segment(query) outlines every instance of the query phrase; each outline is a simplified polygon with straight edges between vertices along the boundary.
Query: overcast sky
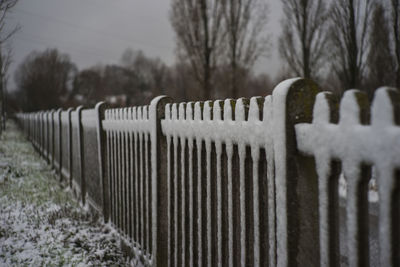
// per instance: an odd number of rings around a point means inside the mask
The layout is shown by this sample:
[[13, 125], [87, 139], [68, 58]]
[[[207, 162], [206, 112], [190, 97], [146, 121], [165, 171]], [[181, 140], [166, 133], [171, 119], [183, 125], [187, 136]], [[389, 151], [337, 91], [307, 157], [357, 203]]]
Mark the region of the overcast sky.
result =
[[[18, 65], [33, 50], [42, 51], [48, 48], [58, 48], [61, 52], [68, 53], [75, 64], [81, 69], [92, 66], [99, 63], [106, 64], [119, 62], [123, 51], [129, 47], [136, 50], [142, 50], [147, 56], [159, 57], [170, 66], [175, 60], [175, 48], [174, 33], [169, 21], [170, 0], [33, 0], [20, 0], [17, 4], [8, 18], [8, 25], [20, 24], [21, 30], [11, 39], [11, 45], [13, 49], [13, 62], [10, 68], [11, 76]], [[280, 22], [282, 14], [280, 0], [267, 0], [270, 4], [270, 20], [267, 28], [272, 32], [273, 45], [270, 58], [261, 58], [256, 67], [256, 71], [269, 73], [273, 77], [280, 68], [279, 58], [277, 54], [276, 43], [280, 30]], [[13, 76], [9, 87], [14, 87]]]

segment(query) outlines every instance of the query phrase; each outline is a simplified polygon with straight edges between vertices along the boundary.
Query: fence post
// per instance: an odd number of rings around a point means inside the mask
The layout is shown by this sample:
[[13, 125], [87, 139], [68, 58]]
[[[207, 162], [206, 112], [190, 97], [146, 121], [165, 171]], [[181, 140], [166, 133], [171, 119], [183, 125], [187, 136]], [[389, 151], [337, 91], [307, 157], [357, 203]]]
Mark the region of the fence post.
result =
[[54, 122], [55, 110], [51, 110], [51, 116], [50, 114], [51, 119], [51, 123], [50, 121], [51, 127], [51, 137], [50, 135], [51, 143], [51, 167], [54, 168], [55, 148], [55, 138], [54, 129], [55, 127]]
[[106, 106], [105, 102], [100, 102], [95, 105], [96, 119], [96, 128], [97, 136], [98, 152], [99, 172], [101, 187], [102, 188], [103, 214], [104, 222], [108, 223], [109, 217], [109, 190], [108, 178], [106, 175], [106, 135], [104, 131], [103, 132], [102, 122], [104, 119], [105, 110]]
[[161, 121], [165, 116], [165, 105], [170, 102], [170, 98], [165, 96], [160, 96], [153, 99], [151, 102], [149, 110], [149, 119], [152, 124], [151, 137], [151, 149], [152, 185], [152, 218], [153, 248], [152, 248], [155, 266], [166, 266], [168, 262], [168, 227], [167, 200], [168, 196], [167, 185], [167, 148], [165, 136], [161, 132]]
[[79, 106], [76, 111], [77, 113], [77, 120], [78, 126], [77, 124], [78, 134], [78, 138], [77, 143], [79, 150], [78, 156], [79, 162], [80, 177], [81, 185], [80, 184], [81, 198], [82, 204], [85, 205], [86, 186], [84, 174], [84, 167], [85, 169], [83, 150], [83, 137], [82, 116], [82, 111], [84, 108], [83, 106]]
[[306, 79], [297, 78], [282, 82], [273, 91], [273, 119], [274, 125], [273, 129], [274, 145], [276, 197], [277, 231], [277, 266], [283, 267], [290, 266], [318, 266], [320, 261], [319, 256], [319, 233], [318, 200], [318, 179], [313, 158], [300, 155], [297, 150], [294, 124], [312, 121], [312, 114], [315, 97], [319, 90], [315, 83]]
[[38, 149], [40, 156], [43, 156], [43, 141], [42, 143], [43, 137], [43, 129], [42, 116], [43, 112], [41, 111], [39, 111], [38, 114]]
[[58, 173], [60, 182], [62, 182], [62, 144], [62, 137], [61, 114], [62, 110], [60, 107], [57, 111], [58, 130], [58, 161], [59, 159], [58, 166]]
[[50, 121], [51, 111], [47, 111], [46, 114], [46, 143], [47, 157], [46, 159], [48, 164], [50, 164], [51, 159], [50, 142], [51, 139], [50, 134]]
[[65, 177], [69, 180], [67, 182], [70, 188], [72, 188], [72, 146], [72, 128], [71, 115], [73, 108], [70, 108], [67, 110], [68, 114], [67, 112], [68, 134], [67, 136], [68, 140], [67, 139], [68, 146], [68, 170], [68, 177]]

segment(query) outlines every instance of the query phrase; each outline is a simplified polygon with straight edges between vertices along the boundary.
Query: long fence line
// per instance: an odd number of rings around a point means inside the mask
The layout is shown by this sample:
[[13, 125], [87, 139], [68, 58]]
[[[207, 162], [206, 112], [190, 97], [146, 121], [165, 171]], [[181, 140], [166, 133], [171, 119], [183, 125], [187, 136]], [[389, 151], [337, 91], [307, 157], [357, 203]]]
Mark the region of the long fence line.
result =
[[[148, 106], [108, 109], [105, 103], [98, 103], [94, 109], [83, 108], [18, 114], [17, 118], [22, 128], [37, 149], [58, 172], [60, 181], [69, 185], [80, 199], [98, 212], [117, 230], [133, 254], [145, 264], [156, 266], [338, 266], [345, 262], [350, 266], [369, 266], [370, 246], [368, 187], [372, 168], [376, 174], [378, 193], [379, 261], [381, 266], [400, 266], [400, 99], [397, 91], [389, 88], [377, 89], [371, 108], [366, 95], [356, 90], [348, 90], [339, 102], [329, 93], [320, 91], [312, 81], [298, 78], [284, 81], [275, 88], [271, 96], [198, 102], [174, 103], [167, 96], [156, 97]], [[339, 177], [342, 172], [347, 182], [346, 215], [345, 225], [339, 225]], [[349, 252], [345, 255], [340, 254], [340, 242], [344, 242]], [[346, 228], [347, 240], [339, 239], [342, 226]]]

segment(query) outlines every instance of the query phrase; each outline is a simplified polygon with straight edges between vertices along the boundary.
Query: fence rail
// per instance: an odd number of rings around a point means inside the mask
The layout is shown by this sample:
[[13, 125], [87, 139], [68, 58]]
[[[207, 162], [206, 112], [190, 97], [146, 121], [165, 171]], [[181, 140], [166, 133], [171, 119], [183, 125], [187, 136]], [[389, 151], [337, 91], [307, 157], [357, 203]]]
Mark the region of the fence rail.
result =
[[[368, 266], [370, 249], [368, 186], [373, 168], [376, 175], [378, 192], [379, 262], [381, 266], [398, 266], [400, 262], [400, 125], [400, 100], [397, 91], [387, 88], [377, 89], [371, 108], [365, 95], [357, 90], [346, 91], [339, 105], [331, 93], [320, 92], [312, 81], [297, 78], [284, 81], [275, 88], [271, 96], [199, 102], [173, 103], [168, 97], [157, 97], [148, 106], [109, 109], [102, 102], [92, 109], [83, 108], [18, 114], [17, 118], [22, 128], [35, 147], [58, 171], [61, 181], [72, 187], [79, 198], [104, 216], [104, 220], [116, 228], [134, 255], [145, 264], [156, 266], [338, 266], [345, 262], [352, 266]], [[342, 172], [347, 182], [346, 219], [344, 225], [339, 224], [339, 177]], [[339, 242], [344, 242], [348, 249], [347, 255], [341, 255]], [[340, 231], [348, 231], [347, 240], [339, 239]]]

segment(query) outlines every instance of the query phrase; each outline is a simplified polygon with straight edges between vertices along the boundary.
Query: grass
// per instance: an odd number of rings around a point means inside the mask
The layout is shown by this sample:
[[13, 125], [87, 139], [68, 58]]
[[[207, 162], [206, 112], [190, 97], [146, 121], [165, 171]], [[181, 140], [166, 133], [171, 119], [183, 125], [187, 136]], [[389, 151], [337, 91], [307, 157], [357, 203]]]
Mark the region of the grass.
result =
[[119, 247], [117, 234], [107, 226], [98, 221], [79, 205], [69, 190], [62, 188], [56, 178], [54, 172], [38, 154], [13, 122], [9, 122], [7, 129], [0, 138], [0, 265], [11, 266], [128, 266], [127, 262], [123, 257]]

